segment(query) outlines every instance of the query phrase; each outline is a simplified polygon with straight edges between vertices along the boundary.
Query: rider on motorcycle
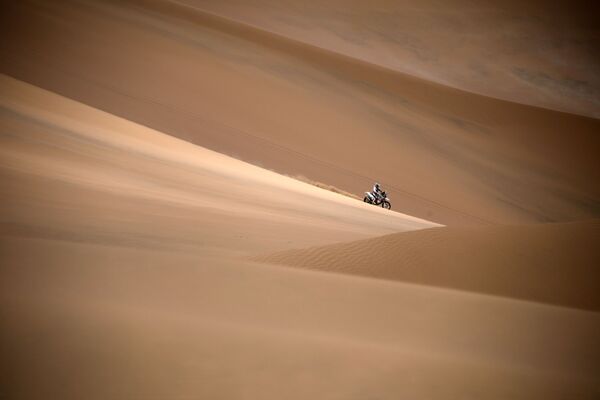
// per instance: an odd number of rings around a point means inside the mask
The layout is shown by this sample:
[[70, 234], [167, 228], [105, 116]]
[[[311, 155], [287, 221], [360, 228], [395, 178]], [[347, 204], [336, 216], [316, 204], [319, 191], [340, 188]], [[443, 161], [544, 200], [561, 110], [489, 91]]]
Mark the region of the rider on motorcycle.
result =
[[380, 184], [376, 182], [373, 187], [372, 193], [376, 200], [377, 201], [381, 201], [383, 197], [383, 192], [380, 187]]
[[389, 199], [387, 196], [386, 192], [382, 190], [381, 186], [376, 182], [373, 187], [371, 192], [366, 192], [363, 201], [366, 203], [372, 204], [378, 206], [380, 206], [385, 209], [390, 210], [391, 208], [391, 204]]

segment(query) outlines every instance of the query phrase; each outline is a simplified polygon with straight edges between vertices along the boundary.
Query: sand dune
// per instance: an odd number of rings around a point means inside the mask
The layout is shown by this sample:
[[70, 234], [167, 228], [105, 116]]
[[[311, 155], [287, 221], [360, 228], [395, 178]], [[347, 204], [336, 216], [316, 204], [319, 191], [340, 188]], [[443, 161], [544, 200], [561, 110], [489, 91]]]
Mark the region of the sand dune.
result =
[[600, 194], [598, 120], [530, 107], [467, 93], [311, 45], [311, 40], [292, 39], [205, 12], [178, 2], [143, 1], [109, 2], [63, 1], [50, 3], [32, 0], [5, 5], [0, 26], [0, 71], [158, 130], [223, 153], [293, 176], [300, 175], [359, 195], [378, 180], [386, 186], [398, 211], [444, 224], [474, 224], [570, 221], [597, 217]]
[[173, 398], [206, 397], [219, 399], [244, 398], [349, 398], [372, 397], [388, 399], [407, 397], [419, 399], [472, 397], [529, 399], [596, 398], [600, 390], [597, 374], [600, 357], [596, 344], [600, 318], [596, 313], [396, 283], [237, 262], [196, 254], [62, 241], [6, 238], [1, 241], [0, 299], [2, 318], [2, 394], [9, 398]]
[[600, 118], [600, 83], [597, 71], [600, 67], [597, 42], [598, 26], [594, 18], [600, 11], [596, 4], [587, 2], [557, 1], [551, 4], [537, 0], [527, 2], [486, 0], [476, 2], [461, 0], [438, 1], [430, 0], [416, 2], [411, 0], [391, 1], [377, 0], [366, 3], [342, 1], [314, 2], [308, 3], [297, 0], [235, 0], [226, 2], [211, 0], [178, 0], [179, 3], [187, 4], [268, 30], [395, 70], [461, 89], [531, 105], [543, 106]]
[[[599, 120], [477, 95], [439, 84], [444, 79], [453, 86], [493, 95], [457, 63], [442, 77], [432, 67], [426, 81], [381, 61], [381, 46], [361, 57], [323, 34], [324, 44], [315, 47], [314, 36], [276, 30], [230, 14], [216, 2], [143, 0], [111, 1], [69, 0], [0, 2], [0, 355], [0, 398], [19, 399], [465, 399], [597, 399], [600, 395], [600, 321], [596, 265], [600, 195]], [[520, 81], [501, 76], [489, 83], [502, 98], [501, 81], [517, 102], [560, 107], [570, 100], [581, 114], [590, 105], [576, 96], [595, 86], [583, 73], [539, 67], [539, 56], [520, 62], [510, 39], [493, 41], [500, 71], [524, 64], [543, 75], [580, 76], [588, 83], [561, 94], [556, 87], [525, 89]], [[289, 177], [285, 174], [361, 196], [378, 179], [390, 193], [394, 212]], [[478, 55], [481, 42], [463, 46], [466, 55]], [[281, 15], [294, 1], [286, 0], [271, 15]], [[444, 15], [430, 10], [431, 21], [449, 21]], [[498, 16], [494, 13], [466, 29], [484, 25]], [[385, 13], [393, 5], [375, 0]], [[592, 64], [580, 58], [574, 69]], [[288, 269], [274, 263], [307, 267]], [[343, 23], [331, 31], [346, 32]], [[584, 26], [577, 37], [588, 37]]]
[[7, 398], [271, 398], [444, 398], [468, 395], [478, 398], [595, 398], [600, 392], [600, 355], [595, 344], [600, 323], [599, 313], [411, 284], [251, 263], [239, 259], [253, 254], [353, 240], [393, 232], [433, 227], [432, 223], [370, 206], [193, 145], [3, 76], [0, 80], [1, 133], [0, 296], [1, 330], [0, 393]]
[[[40, 237], [59, 237], [70, 240], [134, 244], [146, 247], [196, 246], [199, 251], [224, 247], [241, 253], [271, 246], [287, 248], [294, 242], [319, 244], [403, 230], [430, 227], [435, 224], [397, 213], [391, 213], [236, 160], [108, 115], [4, 76], [0, 80], [3, 112], [2, 125], [2, 181], [4, 194], [3, 221], [9, 232]], [[154, 223], [162, 229], [148, 235]]]
[[600, 263], [600, 250], [596, 247], [600, 236], [600, 220], [573, 223], [511, 226], [477, 227], [446, 227], [429, 229], [416, 232], [399, 233], [358, 241], [305, 249], [289, 250], [267, 255], [252, 257], [256, 261], [402, 281], [530, 300], [571, 307], [600, 311], [600, 283], [598, 267]]

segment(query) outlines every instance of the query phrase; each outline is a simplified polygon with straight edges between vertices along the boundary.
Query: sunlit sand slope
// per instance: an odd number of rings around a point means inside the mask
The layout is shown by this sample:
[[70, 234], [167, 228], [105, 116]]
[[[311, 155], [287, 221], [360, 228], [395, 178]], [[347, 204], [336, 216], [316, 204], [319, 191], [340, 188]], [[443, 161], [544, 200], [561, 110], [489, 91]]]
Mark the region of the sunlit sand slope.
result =
[[186, 246], [203, 252], [221, 248], [242, 253], [272, 247], [287, 248], [296, 242], [320, 244], [394, 231], [436, 226], [429, 222], [376, 208], [355, 200], [271, 172], [111, 116], [6, 77], [0, 78], [2, 116], [1, 156], [3, 196], [2, 216], [5, 229], [16, 234], [123, 245], [154, 247]]
[[460, 91], [371, 63], [204, 12], [180, 2], [160, 1], [24, 1], [4, 4], [0, 24], [0, 68], [2, 72], [158, 130], [217, 151], [288, 175], [300, 175], [360, 195], [379, 180], [389, 192], [395, 210], [448, 225], [574, 221], [600, 217], [600, 169], [598, 165], [600, 120], [531, 107]]

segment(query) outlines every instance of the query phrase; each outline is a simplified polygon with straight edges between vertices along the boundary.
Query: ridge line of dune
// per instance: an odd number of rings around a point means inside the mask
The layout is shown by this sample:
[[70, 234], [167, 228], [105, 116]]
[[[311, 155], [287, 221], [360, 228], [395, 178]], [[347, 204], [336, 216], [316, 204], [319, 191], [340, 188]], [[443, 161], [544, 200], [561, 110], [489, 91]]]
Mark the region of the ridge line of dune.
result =
[[[321, 164], [350, 176], [359, 177], [368, 181], [375, 181], [376, 179], [347, 169], [340, 166], [293, 149], [263, 137], [257, 135], [247, 130], [232, 126], [224, 122], [207, 118], [199, 113], [188, 109], [163, 102], [158, 99], [146, 95], [134, 94], [109, 83], [102, 83], [94, 79], [85, 76], [72, 69], [65, 68], [65, 65], [57, 66], [55, 62], [54, 64], [47, 64], [47, 67], [60, 71], [90, 84], [135, 100], [156, 105], [164, 108], [183, 113], [194, 119], [202, 121], [205, 123], [222, 126], [239, 134], [247, 136], [273, 147], [299, 156], [316, 163]], [[495, 222], [447, 205], [391, 184], [386, 184], [386, 186], [396, 191], [428, 203], [437, 207], [445, 209], [488, 225], [497, 224]], [[39, 53], [30, 50], [30, 53], [34, 53], [40, 57]], [[5, 54], [5, 56], [12, 57], [9, 55]], [[8, 73], [7, 76], [13, 76]]]
[[600, 273], [596, 268], [600, 263], [600, 252], [594, 239], [600, 235], [600, 220], [527, 225], [501, 225], [478, 227], [437, 227], [411, 232], [394, 233], [367, 239], [299, 249], [288, 250], [249, 257], [252, 261], [406, 282], [488, 294], [577, 308], [600, 311]]
[[[5, 60], [10, 75], [180, 138], [288, 175], [302, 174], [354, 193], [361, 193], [374, 182], [371, 178], [358, 179], [271, 146], [219, 124], [194, 120], [185, 113], [152, 104], [146, 104], [81, 81], [70, 74], [48, 69], [47, 64], [64, 65], [101, 82], [119, 86], [129, 93], [140, 93], [249, 131], [352, 171], [375, 177], [386, 185], [391, 182], [412, 194], [396, 193], [398, 188], [390, 186], [393, 208], [446, 224], [482, 222], [414, 198], [412, 192], [495, 222], [558, 221], [586, 217], [594, 212], [594, 186], [585, 181], [594, 176], [591, 150], [595, 144], [588, 136], [597, 123], [570, 116], [482, 100], [436, 89], [396, 74], [383, 77], [374, 70], [333, 63], [325, 64], [305, 63], [303, 58], [317, 58], [290, 45], [291, 54], [221, 31], [203, 25], [194, 12], [185, 11], [187, 20], [172, 16], [171, 10], [182, 6], [166, 3], [164, 12], [140, 5], [85, 3], [85, 7], [69, 2], [67, 7], [37, 10], [40, 27], [56, 37], [57, 46], [65, 47], [64, 56], [55, 56], [28, 39], [23, 46], [5, 45], [12, 58]], [[375, 151], [385, 143], [382, 160], [390, 169], [362, 159], [361, 149]], [[112, 25], [133, 38], [117, 46], [110, 46], [106, 37]], [[85, 63], [100, 55], [119, 57], [114, 74], [107, 71], [101, 58], [94, 66]], [[352, 138], [361, 146], [344, 146], [338, 154], [328, 156], [329, 147], [345, 137]], [[144, 57], [151, 59], [171, 49], [177, 56], [149, 66]], [[159, 79], [153, 84], [143, 84], [134, 69], [146, 66], [148, 76]], [[25, 18], [36, 8], [15, 6], [15, 17]], [[263, 103], [286, 112], [271, 116], [260, 111]], [[573, 140], [567, 140], [560, 128], [564, 124], [573, 124]], [[69, 36], [71, 29], [83, 29], [85, 34], [80, 43]], [[321, 138], [329, 146], [313, 146], [299, 135], [303, 132], [316, 144]], [[89, 31], [70, 20], [79, 15], [90, 27]], [[171, 79], [160, 80], [161, 71], [174, 73]], [[287, 97], [287, 88], [307, 88]], [[569, 158], [581, 153], [580, 162], [569, 163]], [[43, 22], [53, 16], [66, 23]], [[43, 59], [27, 53], [30, 49], [43, 55]], [[98, 52], [90, 50], [86, 43], [98, 46]], [[317, 118], [302, 121], [303, 113]], [[14, 34], [27, 34], [14, 26]], [[146, 40], [157, 44], [145, 49]], [[534, 142], [545, 137], [546, 141], [539, 146]], [[544, 133], [549, 122], [553, 122], [550, 132]], [[357, 94], [356, 100], [348, 98], [347, 94]], [[264, 101], [253, 101], [257, 93]], [[366, 73], [366, 81], [356, 80]], [[209, 78], [214, 73], [221, 81]], [[436, 176], [446, 178], [435, 183]]]

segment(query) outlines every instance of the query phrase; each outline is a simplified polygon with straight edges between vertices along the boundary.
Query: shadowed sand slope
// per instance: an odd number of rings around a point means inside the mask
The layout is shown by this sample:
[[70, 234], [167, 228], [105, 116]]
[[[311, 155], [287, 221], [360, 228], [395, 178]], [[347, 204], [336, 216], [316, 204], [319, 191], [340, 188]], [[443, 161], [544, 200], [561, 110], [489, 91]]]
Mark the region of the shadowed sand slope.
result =
[[600, 30], [596, 17], [600, 12], [600, 7], [594, 2], [561, 0], [550, 3], [541, 0], [517, 1], [480, 0], [475, 2], [467, 0], [410, 0], [355, 2], [336, 0], [324, 2], [307, 2], [299, 0], [178, 0], [185, 3], [329, 49], [429, 80], [490, 96], [582, 114], [600, 117], [600, 78], [597, 73], [600, 65], [598, 38]]
[[600, 250], [597, 245], [600, 235], [600, 220], [574, 223], [463, 228], [443, 227], [414, 232], [393, 234], [359, 241], [312, 248], [286, 251], [253, 258], [258, 261], [314, 269], [458, 289], [600, 311]]
[[0, 297], [1, 329], [0, 392], [9, 399], [51, 398], [72, 399], [174, 398], [327, 399], [375, 397], [381, 399], [443, 399], [468, 397], [494, 399], [596, 399], [600, 393], [598, 335], [600, 316], [596, 313], [384, 281], [253, 264], [196, 254], [62, 241], [2, 237], [0, 244]]
[[0, 68], [2, 72], [139, 123], [211, 149], [288, 175], [299, 175], [360, 195], [376, 181], [382, 182], [390, 194], [394, 209], [444, 224], [468, 224], [554, 222], [598, 218], [600, 206], [600, 169], [598, 165], [600, 120], [511, 103], [461, 91], [424, 80], [366, 61], [308, 44], [310, 40], [292, 39], [224, 18], [178, 2], [145, 0], [95, 2], [62, 0], [54, 2], [29, 0], [3, 3], [0, 25]]
[[244, 261], [239, 256], [360, 239], [393, 232], [432, 227], [430, 222], [382, 210], [216, 153], [3, 76], [0, 80], [0, 369], [0, 397], [14, 399], [189, 399], [341, 399], [446, 399], [450, 398], [525, 399], [598, 398], [599, 390], [600, 349], [596, 346], [600, 322], [599, 313], [391, 281], [281, 267]]

